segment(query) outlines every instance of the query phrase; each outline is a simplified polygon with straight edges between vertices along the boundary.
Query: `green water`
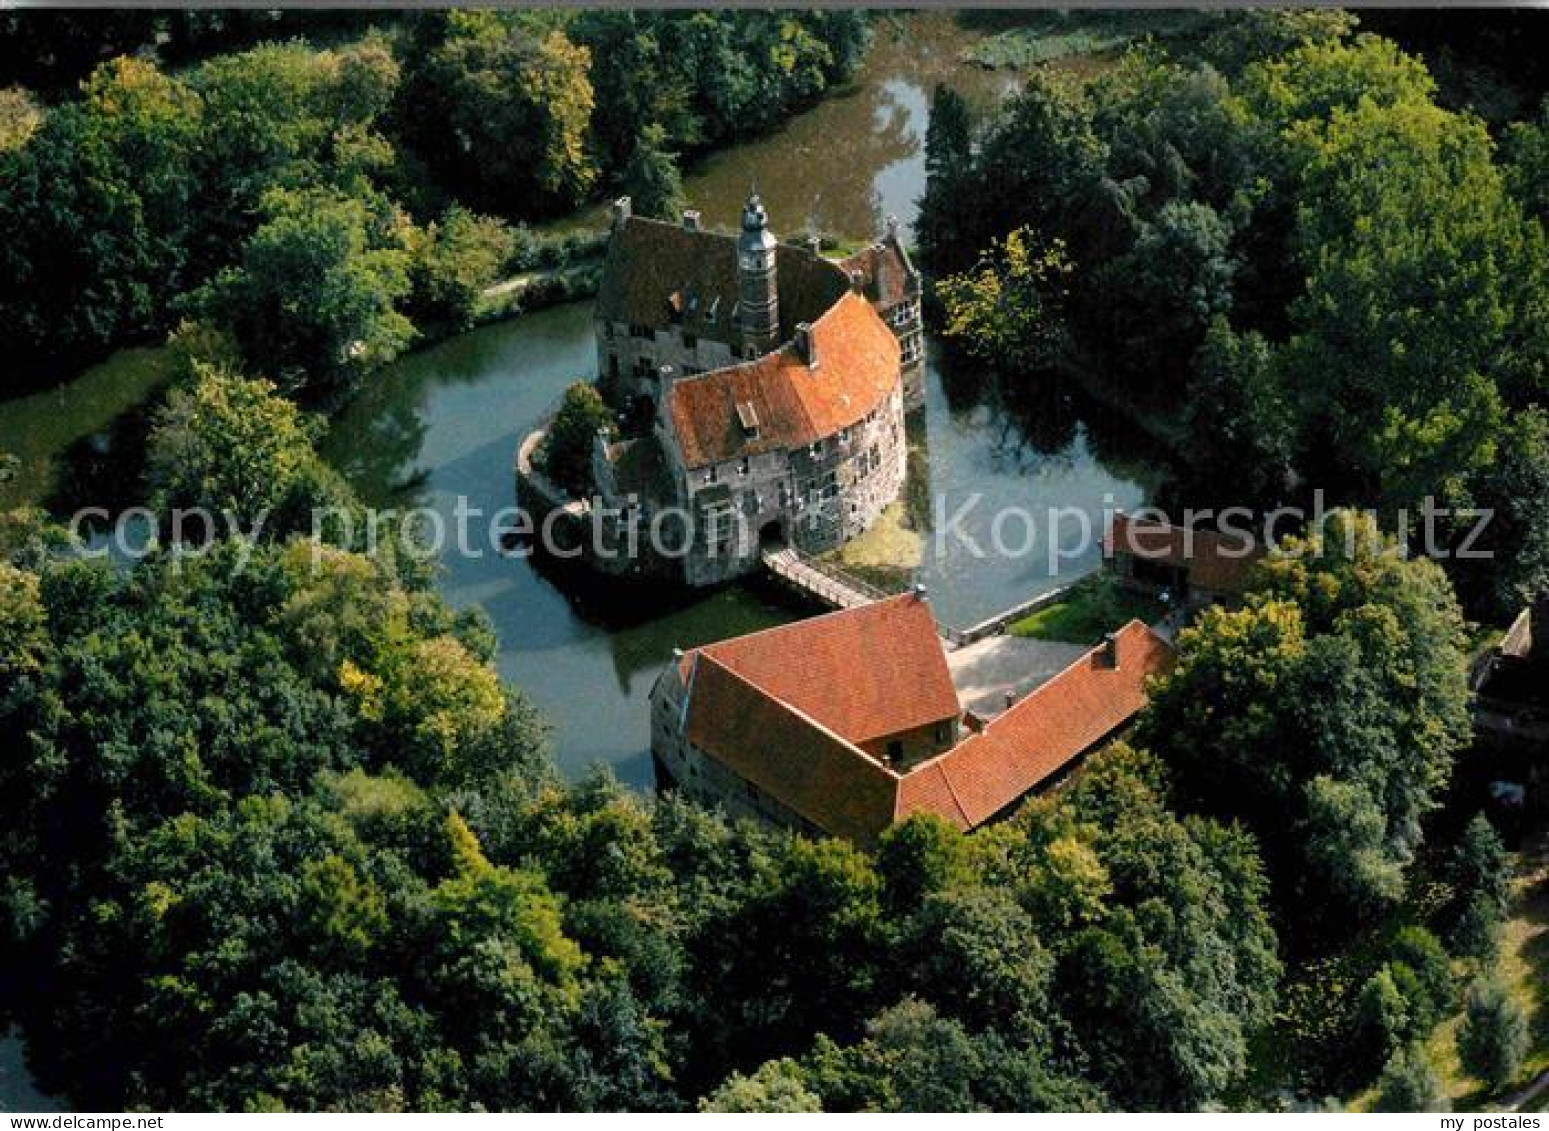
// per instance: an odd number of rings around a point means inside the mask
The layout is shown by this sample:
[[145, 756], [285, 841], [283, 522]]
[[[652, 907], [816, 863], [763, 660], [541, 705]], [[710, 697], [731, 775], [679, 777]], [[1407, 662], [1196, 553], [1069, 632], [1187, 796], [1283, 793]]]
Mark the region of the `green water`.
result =
[[[649, 785], [647, 692], [673, 650], [790, 620], [805, 611], [754, 585], [706, 594], [644, 595], [493, 551], [481, 537], [478, 557], [448, 553], [439, 589], [455, 605], [482, 604], [500, 632], [500, 674], [527, 693], [554, 720], [558, 762], [573, 776], [600, 762], [634, 785]], [[986, 394], [971, 374], [949, 372], [933, 342], [928, 354], [927, 407], [912, 427], [910, 518], [926, 534], [918, 573], [944, 621], [965, 625], [1056, 584], [1041, 546], [1025, 557], [978, 559], [956, 538], [939, 547], [929, 533], [935, 512], [953, 513], [977, 494], [983, 498], [963, 529], [982, 544], [996, 510], [1014, 505], [1038, 516], [1049, 506], [1071, 506], [1096, 516], [1105, 505], [1136, 506], [1145, 495], [1145, 457], [1131, 436], [1073, 403], [1066, 391], [1025, 386]], [[333, 422], [322, 447], [369, 504], [430, 507], [451, 523], [459, 500], [488, 516], [513, 502], [512, 459], [519, 439], [572, 381], [592, 374], [595, 363], [589, 306], [574, 304], [484, 328], [413, 354], [379, 372]], [[859, 241], [875, 233], [890, 212], [909, 225], [924, 184], [923, 144], [930, 92], [938, 81], [952, 82], [981, 104], [1005, 91], [1006, 79], [959, 62], [965, 36], [947, 16], [885, 17], [866, 68], [853, 86], [766, 138], [717, 155], [687, 178], [688, 195], [710, 223], [731, 223], [752, 180], [757, 182], [778, 232], [815, 227]], [[163, 379], [158, 351], [127, 350], [54, 392], [0, 406], [0, 448], [23, 457], [19, 479], [0, 490], [0, 501], [84, 502], [111, 488], [131, 492], [135, 441], [134, 411]], [[1066, 575], [1094, 565], [1096, 550], [1062, 564]]]

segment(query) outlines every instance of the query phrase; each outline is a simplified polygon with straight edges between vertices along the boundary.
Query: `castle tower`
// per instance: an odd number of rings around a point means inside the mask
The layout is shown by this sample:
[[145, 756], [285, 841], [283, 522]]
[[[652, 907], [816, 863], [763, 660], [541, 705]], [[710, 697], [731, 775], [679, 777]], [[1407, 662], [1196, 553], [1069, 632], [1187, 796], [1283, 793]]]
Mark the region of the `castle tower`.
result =
[[743, 211], [741, 236], [738, 241], [739, 293], [739, 322], [745, 353], [760, 355], [773, 351], [779, 343], [779, 320], [776, 266], [776, 240], [768, 227], [768, 216], [755, 190], [750, 194]]

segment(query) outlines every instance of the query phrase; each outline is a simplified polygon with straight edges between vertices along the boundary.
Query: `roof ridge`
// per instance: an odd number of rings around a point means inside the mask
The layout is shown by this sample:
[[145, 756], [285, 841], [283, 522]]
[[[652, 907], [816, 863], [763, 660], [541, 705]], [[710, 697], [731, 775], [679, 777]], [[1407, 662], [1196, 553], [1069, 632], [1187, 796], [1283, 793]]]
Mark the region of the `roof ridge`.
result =
[[861, 605], [825, 612], [716, 641], [690, 649], [695, 652], [707, 652], [711, 649], [724, 645], [739, 643], [779, 633], [790, 632], [815, 624], [837, 618], [854, 615], [858, 612], [889, 604], [920, 599], [913, 591], [890, 595]]
[[902, 780], [902, 775], [867, 753], [857, 745], [811, 716], [790, 702], [746, 678], [734, 669], [711, 655], [705, 654], [701, 658], [789, 714], [801, 720], [820, 732], [838, 742], [850, 752], [857, 756], [868, 766], [881, 771], [896, 783]]
[[[1010, 708], [987, 721], [981, 733], [986, 735], [1002, 721], [1043, 696], [1046, 690], [1081, 668], [1084, 662], [1093, 659], [1106, 645], [1105, 639], [1090, 647], [1075, 658], [1066, 666], [1023, 696]], [[1140, 618], [1133, 618], [1109, 635], [1116, 637], [1137, 627], [1168, 648], [1173, 647]]]

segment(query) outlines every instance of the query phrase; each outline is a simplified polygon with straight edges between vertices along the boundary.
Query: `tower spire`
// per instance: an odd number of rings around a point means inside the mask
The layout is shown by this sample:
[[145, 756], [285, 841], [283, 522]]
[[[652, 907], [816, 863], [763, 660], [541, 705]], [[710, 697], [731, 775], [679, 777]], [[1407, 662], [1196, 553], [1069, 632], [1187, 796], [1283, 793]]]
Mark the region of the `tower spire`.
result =
[[768, 216], [754, 183], [750, 183], [750, 191], [742, 214], [742, 232], [738, 241], [739, 296], [739, 320], [745, 356], [759, 356], [774, 350], [779, 340], [778, 283], [776, 272], [776, 240], [768, 225]]

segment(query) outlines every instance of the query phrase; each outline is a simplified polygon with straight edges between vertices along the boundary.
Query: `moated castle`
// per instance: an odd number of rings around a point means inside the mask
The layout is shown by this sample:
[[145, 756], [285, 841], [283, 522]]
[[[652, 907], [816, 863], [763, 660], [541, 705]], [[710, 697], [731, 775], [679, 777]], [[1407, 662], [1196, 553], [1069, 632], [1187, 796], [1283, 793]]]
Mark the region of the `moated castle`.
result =
[[[747, 199], [739, 233], [710, 232], [691, 210], [676, 224], [634, 216], [628, 198], [617, 200], [595, 316], [599, 388], [626, 424], [621, 440], [599, 438], [592, 461], [601, 514], [616, 512], [639, 529], [657, 510], [676, 507], [693, 516], [694, 543], [670, 563], [653, 563], [691, 585], [714, 584], [758, 569], [763, 551], [783, 544], [814, 553], [834, 548], [870, 526], [899, 493], [906, 469], [905, 413], [924, 399], [920, 281], [891, 219], [878, 241], [844, 260], [826, 259], [816, 242], [780, 243], [771, 232], [766, 212], [756, 192]], [[637, 563], [600, 565], [618, 572], [643, 568]]]

